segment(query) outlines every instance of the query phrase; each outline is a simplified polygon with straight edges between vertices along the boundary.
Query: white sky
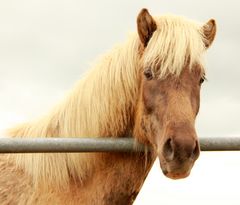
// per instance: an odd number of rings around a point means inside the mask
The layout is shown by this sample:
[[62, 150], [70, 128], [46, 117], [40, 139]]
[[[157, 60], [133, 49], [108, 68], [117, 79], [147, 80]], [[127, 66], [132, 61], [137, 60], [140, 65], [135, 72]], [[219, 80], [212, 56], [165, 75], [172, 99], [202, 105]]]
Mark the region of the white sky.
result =
[[[0, 129], [12, 126], [16, 123], [32, 119], [37, 116], [44, 113], [58, 101], [63, 95], [80, 78], [82, 73], [87, 70], [96, 57], [108, 50], [116, 44], [124, 40], [129, 32], [136, 30], [136, 17], [141, 8], [146, 7], [152, 14], [159, 15], [167, 12], [186, 16], [204, 22], [211, 18], [216, 18], [218, 29], [216, 41], [207, 54], [206, 63], [208, 82], [204, 83], [202, 91], [201, 107], [197, 122], [197, 130], [200, 136], [240, 136], [239, 118], [240, 114], [240, 83], [239, 79], [240, 71], [238, 64], [240, 57], [240, 18], [239, 13], [240, 3], [236, 0], [209, 1], [205, 0], [198, 1], [184, 0], [158, 0], [131, 1], [123, 0], [119, 1], [103, 0], [99, 1], [93, 0], [84, 1], [76, 0], [11, 0], [7, 1], [0, 1]], [[159, 165], [155, 164], [134, 205], [153, 204], [182, 204], [186, 205], [215, 204], [221, 205], [226, 204], [234, 205], [240, 204], [240, 197], [238, 191], [238, 187], [240, 183], [240, 153], [213, 153], [202, 153], [189, 178], [178, 181], [169, 180], [161, 174]]]

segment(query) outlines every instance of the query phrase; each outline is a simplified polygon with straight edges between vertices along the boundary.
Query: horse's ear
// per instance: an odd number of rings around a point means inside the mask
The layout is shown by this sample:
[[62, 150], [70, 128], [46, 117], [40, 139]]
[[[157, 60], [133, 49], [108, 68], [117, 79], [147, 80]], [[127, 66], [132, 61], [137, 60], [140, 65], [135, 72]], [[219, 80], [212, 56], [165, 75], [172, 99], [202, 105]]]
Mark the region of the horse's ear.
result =
[[137, 18], [137, 24], [138, 34], [140, 39], [144, 46], [145, 47], [146, 47], [152, 35], [157, 28], [157, 26], [154, 20], [150, 14], [149, 13], [147, 9], [142, 9], [139, 14]]
[[202, 29], [203, 29], [204, 38], [204, 42], [207, 49], [210, 45], [211, 45], [215, 37], [216, 33], [216, 23], [214, 19], [210, 19], [207, 23], [203, 25]]

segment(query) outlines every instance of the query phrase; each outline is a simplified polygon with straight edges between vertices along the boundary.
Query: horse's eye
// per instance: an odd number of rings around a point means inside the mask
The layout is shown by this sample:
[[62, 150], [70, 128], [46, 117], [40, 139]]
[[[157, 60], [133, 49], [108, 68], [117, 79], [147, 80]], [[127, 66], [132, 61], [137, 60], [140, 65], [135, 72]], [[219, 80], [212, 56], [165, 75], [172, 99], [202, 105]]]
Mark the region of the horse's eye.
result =
[[151, 80], [153, 78], [153, 74], [151, 70], [152, 69], [146, 69], [144, 72], [144, 74], [147, 80]]
[[202, 77], [199, 82], [200, 86], [205, 80], [205, 77]]

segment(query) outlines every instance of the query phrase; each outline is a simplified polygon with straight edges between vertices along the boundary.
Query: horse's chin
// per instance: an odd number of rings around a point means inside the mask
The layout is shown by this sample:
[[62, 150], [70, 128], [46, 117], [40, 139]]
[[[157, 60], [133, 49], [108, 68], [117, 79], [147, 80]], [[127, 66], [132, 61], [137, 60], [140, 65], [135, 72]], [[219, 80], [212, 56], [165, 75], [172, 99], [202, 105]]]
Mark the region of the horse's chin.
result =
[[186, 166], [182, 168], [178, 168], [180, 167], [173, 169], [175, 168], [169, 168], [172, 167], [167, 165], [169, 164], [165, 163], [161, 163], [160, 161], [160, 166], [164, 175], [169, 178], [175, 180], [179, 179], [183, 179], [189, 176], [191, 171], [192, 166], [189, 166], [187, 169]]
[[179, 179], [183, 179], [189, 176], [190, 174], [190, 172], [178, 173], [171, 172], [173, 173], [169, 172], [166, 172], [168, 173], [164, 173], [165, 176], [171, 179], [175, 180]]

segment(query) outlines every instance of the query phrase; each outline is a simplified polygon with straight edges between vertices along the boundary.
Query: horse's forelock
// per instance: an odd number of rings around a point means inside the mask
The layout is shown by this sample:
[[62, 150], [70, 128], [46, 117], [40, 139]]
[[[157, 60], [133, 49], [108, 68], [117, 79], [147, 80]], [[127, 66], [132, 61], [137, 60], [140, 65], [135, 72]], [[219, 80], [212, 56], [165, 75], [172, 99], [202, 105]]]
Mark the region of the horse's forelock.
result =
[[201, 24], [178, 16], [166, 15], [167, 16], [155, 17], [157, 25], [157, 29], [152, 36], [148, 45], [145, 50], [143, 58], [144, 63], [144, 67], [150, 67], [159, 78], [163, 78], [169, 74], [174, 74], [179, 75], [184, 67], [188, 64], [190, 69], [194, 63], [202, 64], [202, 55], [205, 49], [203, 38], [201, 31]]

